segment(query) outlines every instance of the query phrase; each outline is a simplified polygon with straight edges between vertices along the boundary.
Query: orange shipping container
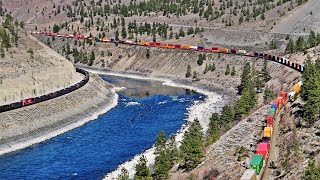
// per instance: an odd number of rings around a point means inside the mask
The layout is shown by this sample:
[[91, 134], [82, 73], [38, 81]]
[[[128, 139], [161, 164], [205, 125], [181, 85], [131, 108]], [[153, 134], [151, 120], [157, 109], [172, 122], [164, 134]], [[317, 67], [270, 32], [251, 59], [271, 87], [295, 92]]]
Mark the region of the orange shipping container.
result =
[[271, 138], [272, 137], [272, 133], [273, 129], [272, 127], [265, 127], [264, 130], [264, 137], [268, 137]]
[[300, 84], [295, 84], [293, 88], [294, 92], [296, 93], [300, 93]]
[[182, 49], [190, 49], [190, 45], [184, 45], [183, 44]]
[[286, 92], [281, 91], [280, 94], [281, 97], [283, 97], [284, 104], [288, 103], [287, 102], [288, 97], [288, 93]]
[[219, 51], [222, 53], [228, 53], [229, 51], [229, 49], [225, 48], [223, 48]]
[[281, 109], [284, 104], [284, 100], [283, 97], [279, 96], [278, 98], [277, 96], [277, 100], [279, 100], [279, 104], [280, 108], [278, 109]]
[[143, 46], [148, 46], [150, 44], [147, 42], [143, 41], [139, 44]]

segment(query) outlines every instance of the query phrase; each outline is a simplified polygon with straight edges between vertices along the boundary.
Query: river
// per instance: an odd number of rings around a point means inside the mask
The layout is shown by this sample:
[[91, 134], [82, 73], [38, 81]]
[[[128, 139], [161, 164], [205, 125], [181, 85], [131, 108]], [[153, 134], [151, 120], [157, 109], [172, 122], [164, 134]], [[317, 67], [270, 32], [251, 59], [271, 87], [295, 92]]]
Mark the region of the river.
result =
[[203, 101], [206, 96], [192, 91], [174, 87], [164, 86], [161, 82], [155, 81], [130, 79], [121, 77], [107, 76], [101, 76], [105, 81], [110, 82], [118, 86], [127, 88], [117, 93], [119, 94], [118, 105], [106, 113], [99, 116], [99, 118], [73, 130], [41, 143], [32, 146], [22, 150], [0, 156], [0, 179], [101, 179], [106, 174], [112, 171], [120, 164], [131, 159], [135, 155], [140, 153], [150, 148], [153, 144], [158, 133], [163, 130], [169, 135], [177, 132], [186, 121], [187, 115], [187, 108], [191, 106], [195, 101]]

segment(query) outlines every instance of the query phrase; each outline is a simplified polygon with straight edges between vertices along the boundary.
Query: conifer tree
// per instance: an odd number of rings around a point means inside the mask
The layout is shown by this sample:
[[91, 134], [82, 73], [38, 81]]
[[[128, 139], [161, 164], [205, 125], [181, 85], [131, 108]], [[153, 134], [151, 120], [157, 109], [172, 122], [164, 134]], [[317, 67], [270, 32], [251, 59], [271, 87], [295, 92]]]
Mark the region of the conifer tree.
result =
[[191, 66], [189, 64], [187, 67], [186, 78], [187, 78], [191, 77], [192, 73], [191, 75]]
[[236, 74], [235, 66], [232, 67], [231, 76], [235, 76]]
[[216, 141], [220, 138], [220, 133], [219, 124], [220, 120], [219, 120], [220, 118], [218, 114], [217, 113], [213, 113], [210, 119], [209, 128], [208, 130], [207, 143], [210, 144], [214, 143]]
[[143, 155], [142, 155], [139, 160], [137, 165], [135, 167], [136, 173], [135, 171], [134, 180], [152, 180], [152, 178], [149, 168], [147, 166], [147, 160], [145, 156]]
[[181, 155], [182, 158], [184, 163], [184, 168], [188, 171], [189, 171], [195, 168], [201, 161], [204, 156], [203, 147], [203, 139], [202, 128], [197, 118], [191, 124], [189, 129], [185, 132], [183, 141], [180, 147]]
[[123, 168], [121, 170], [121, 174], [118, 175], [117, 180], [129, 180], [129, 171], [128, 173], [127, 169]]
[[155, 149], [155, 154], [159, 154], [160, 151], [165, 149], [166, 143], [166, 136], [164, 131], [162, 130], [157, 136], [155, 144], [156, 151]]
[[231, 66], [227, 65], [225, 73], [226, 76], [230, 74], [230, 67]]

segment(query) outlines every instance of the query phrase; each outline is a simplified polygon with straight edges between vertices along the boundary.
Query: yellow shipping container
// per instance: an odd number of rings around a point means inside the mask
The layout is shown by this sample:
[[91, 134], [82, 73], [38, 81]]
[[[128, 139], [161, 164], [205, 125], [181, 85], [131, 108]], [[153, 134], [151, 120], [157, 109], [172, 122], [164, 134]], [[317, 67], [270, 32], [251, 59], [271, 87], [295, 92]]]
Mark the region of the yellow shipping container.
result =
[[264, 137], [270, 137], [271, 138], [272, 137], [272, 133], [273, 129], [272, 127], [265, 127], [264, 130]]
[[295, 84], [293, 88], [294, 92], [296, 93], [300, 93], [300, 88], [301, 88], [300, 84]]

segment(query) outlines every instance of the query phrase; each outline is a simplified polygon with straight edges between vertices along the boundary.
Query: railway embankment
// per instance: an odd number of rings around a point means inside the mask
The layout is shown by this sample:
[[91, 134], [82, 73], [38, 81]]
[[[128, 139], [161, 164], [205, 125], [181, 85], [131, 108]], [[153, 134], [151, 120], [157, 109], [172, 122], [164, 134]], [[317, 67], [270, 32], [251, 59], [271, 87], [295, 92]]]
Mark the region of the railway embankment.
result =
[[22, 108], [2, 113], [0, 113], [0, 154], [2, 154], [27, 147], [58, 135], [80, 126], [89, 121], [97, 118], [99, 114], [106, 112], [117, 104], [117, 96], [113, 86], [105, 82], [97, 75], [90, 74], [90, 79], [88, 83], [81, 88], [70, 93], [47, 101]]

